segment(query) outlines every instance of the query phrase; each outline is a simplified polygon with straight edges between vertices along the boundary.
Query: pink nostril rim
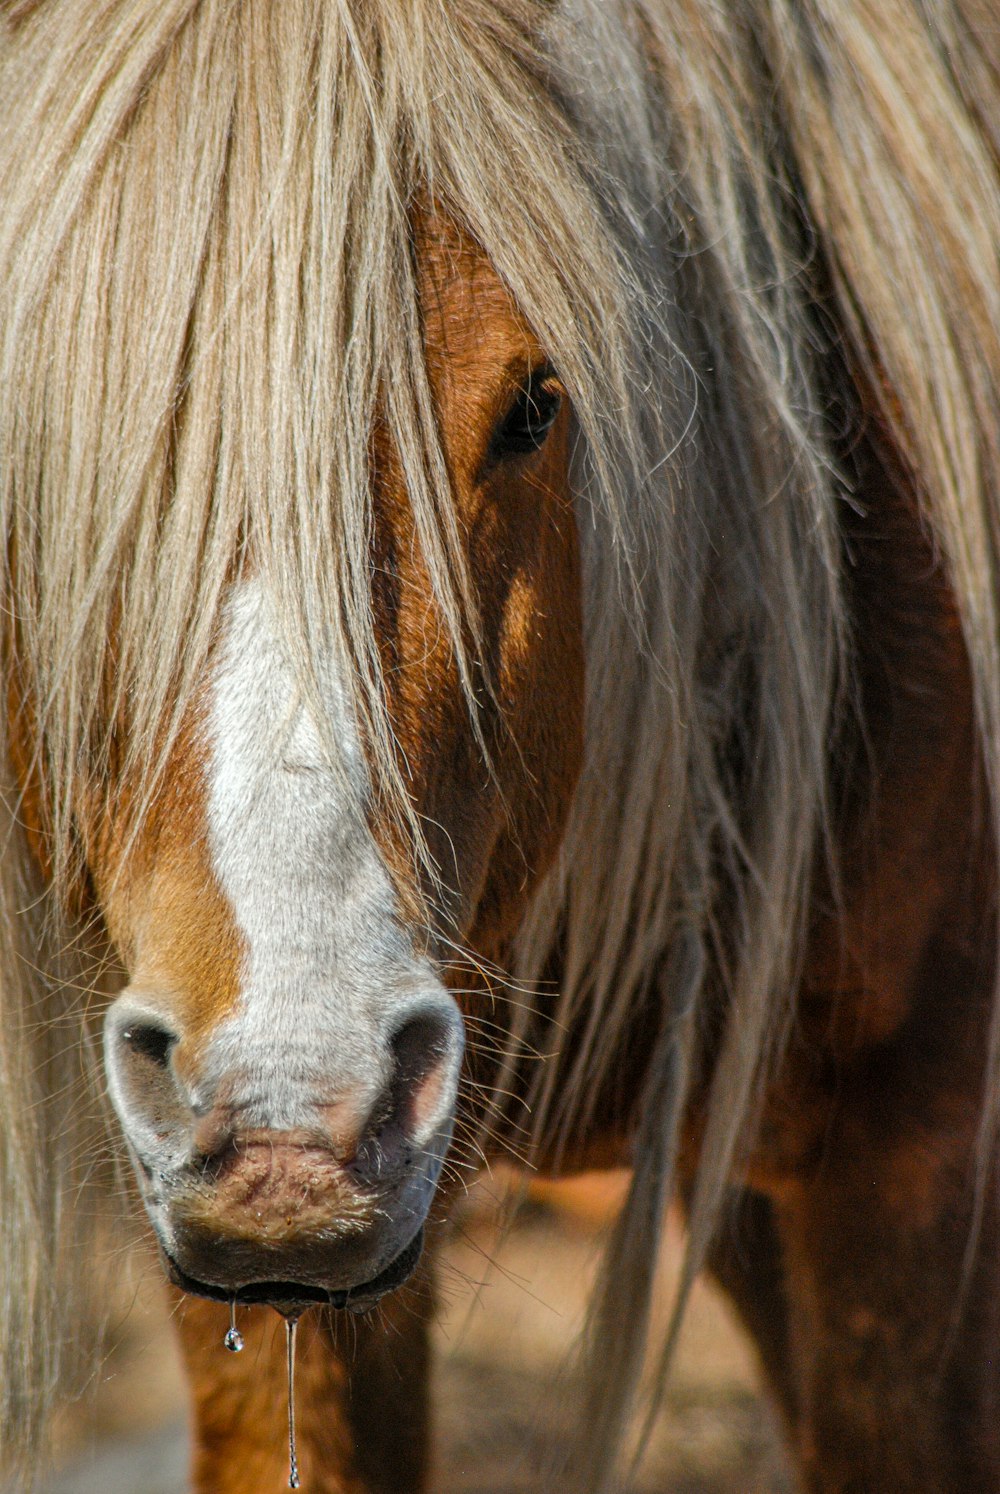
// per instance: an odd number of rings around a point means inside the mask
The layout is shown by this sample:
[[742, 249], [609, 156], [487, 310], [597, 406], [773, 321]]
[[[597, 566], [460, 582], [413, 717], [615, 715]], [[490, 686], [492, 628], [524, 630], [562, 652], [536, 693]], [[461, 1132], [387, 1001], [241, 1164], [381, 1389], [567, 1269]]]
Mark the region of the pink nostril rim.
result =
[[396, 1032], [391, 1041], [394, 1065], [391, 1087], [391, 1108], [397, 1125], [410, 1137], [421, 1136], [436, 1129], [444, 1118], [442, 1111], [449, 1101], [448, 1082], [453, 1070], [456, 1053], [456, 1035], [454, 1023], [436, 1012], [423, 1012], [411, 1018]]

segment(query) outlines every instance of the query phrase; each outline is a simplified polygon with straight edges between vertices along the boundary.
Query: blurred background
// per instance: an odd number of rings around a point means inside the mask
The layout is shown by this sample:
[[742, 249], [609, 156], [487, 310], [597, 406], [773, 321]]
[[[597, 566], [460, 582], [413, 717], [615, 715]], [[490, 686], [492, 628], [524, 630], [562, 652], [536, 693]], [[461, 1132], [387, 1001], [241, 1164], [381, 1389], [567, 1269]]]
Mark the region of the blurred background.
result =
[[[591, 1174], [561, 1184], [533, 1183], [513, 1225], [505, 1226], [513, 1183], [502, 1172], [478, 1182], [460, 1211], [440, 1274], [437, 1384], [438, 1473], [434, 1494], [537, 1494], [547, 1489], [543, 1448], [572, 1438], [572, 1351], [604, 1234], [613, 1218], [626, 1181], [622, 1174]], [[107, 1353], [86, 1394], [66, 1409], [57, 1429], [55, 1466], [43, 1486], [51, 1494], [183, 1494], [186, 1488], [187, 1441], [185, 1396], [157, 1260], [141, 1252], [116, 1285]], [[695, 1290], [669, 1392], [635, 1494], [791, 1494], [774, 1416], [760, 1386], [752, 1350], [723, 1298], [705, 1282]], [[683, 1249], [681, 1225], [671, 1217], [664, 1246], [658, 1312], [665, 1316]]]

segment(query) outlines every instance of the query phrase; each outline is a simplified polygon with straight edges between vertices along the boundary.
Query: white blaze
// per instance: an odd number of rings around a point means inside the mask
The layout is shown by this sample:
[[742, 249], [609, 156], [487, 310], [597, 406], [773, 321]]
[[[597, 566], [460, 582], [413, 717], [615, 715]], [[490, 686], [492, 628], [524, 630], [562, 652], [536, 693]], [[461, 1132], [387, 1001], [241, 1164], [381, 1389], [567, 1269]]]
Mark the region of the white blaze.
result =
[[366, 820], [367, 772], [340, 660], [332, 653], [315, 664], [329, 730], [322, 735], [302, 700], [279, 632], [272, 603], [261, 582], [252, 578], [233, 588], [215, 670], [208, 723], [208, 836], [215, 873], [246, 945], [239, 1006], [213, 1037], [209, 1079], [238, 1076], [234, 1097], [244, 1109], [246, 1123], [280, 1129], [308, 1123], [309, 1106], [351, 1095], [365, 1114], [391, 1076], [389, 1038], [409, 1011], [449, 1000], [426, 960], [417, 957], [397, 920], [390, 878]]

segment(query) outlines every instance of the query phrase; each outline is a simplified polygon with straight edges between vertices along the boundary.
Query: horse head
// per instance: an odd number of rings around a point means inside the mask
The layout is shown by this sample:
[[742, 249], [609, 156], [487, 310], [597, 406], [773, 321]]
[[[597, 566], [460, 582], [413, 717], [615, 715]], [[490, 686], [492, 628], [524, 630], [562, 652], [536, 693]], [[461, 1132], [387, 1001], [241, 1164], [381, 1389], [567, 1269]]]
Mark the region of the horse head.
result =
[[446, 981], [450, 952], [466, 941], [486, 951], [508, 934], [557, 841], [580, 763], [582, 696], [577, 543], [567, 492], [571, 411], [554, 371], [482, 253], [445, 224], [419, 227], [416, 244], [428, 371], [464, 559], [476, 592], [476, 685], [484, 703], [474, 724], [408, 500], [403, 463], [384, 419], [372, 433], [372, 600], [389, 721], [413, 809], [437, 873], [414, 880], [406, 828], [381, 810], [356, 701], [350, 649], [331, 618], [319, 649], [302, 664], [283, 625], [280, 603], [249, 557], [225, 590], [206, 667], [137, 829], [123, 784], [82, 817], [81, 834], [97, 901], [130, 978], [106, 1015], [105, 1050], [109, 1087], [158, 1239], [180, 1287], [225, 1299], [370, 1304], [412, 1270], [453, 1127], [463, 1053], [463, 1017]]

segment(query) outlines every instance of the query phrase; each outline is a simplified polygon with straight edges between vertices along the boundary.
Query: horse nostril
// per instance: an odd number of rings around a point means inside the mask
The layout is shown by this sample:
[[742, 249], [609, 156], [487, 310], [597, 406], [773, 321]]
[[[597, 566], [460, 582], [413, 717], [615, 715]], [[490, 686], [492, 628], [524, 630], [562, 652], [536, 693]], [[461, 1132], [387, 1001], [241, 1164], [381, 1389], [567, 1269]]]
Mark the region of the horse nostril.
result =
[[147, 1023], [131, 1025], [121, 1031], [120, 1037], [133, 1052], [147, 1058], [159, 1067], [164, 1068], [168, 1065], [170, 1054], [178, 1039], [174, 1033]]
[[127, 1137], [147, 1166], [154, 1153], [159, 1167], [170, 1161], [186, 1147], [190, 1124], [190, 1107], [174, 1069], [173, 1054], [182, 1037], [171, 1018], [128, 995], [121, 996], [110, 1007], [105, 1020], [105, 1065], [110, 1095]]
[[435, 1011], [423, 1011], [410, 1018], [397, 1031], [391, 1039], [394, 1067], [391, 1089], [393, 1111], [405, 1130], [415, 1136], [435, 1129], [440, 1123], [442, 1106], [448, 1107], [450, 1096], [450, 1079], [462, 1043], [456, 1015]]
[[431, 1155], [425, 1149], [441, 1143], [445, 1128], [449, 1127], [457, 1069], [462, 1049], [461, 1021], [456, 1008], [444, 1011], [441, 1005], [421, 1007], [402, 1023], [388, 1041], [392, 1057], [392, 1077], [369, 1116], [350, 1165], [351, 1172], [369, 1182], [391, 1178]]

